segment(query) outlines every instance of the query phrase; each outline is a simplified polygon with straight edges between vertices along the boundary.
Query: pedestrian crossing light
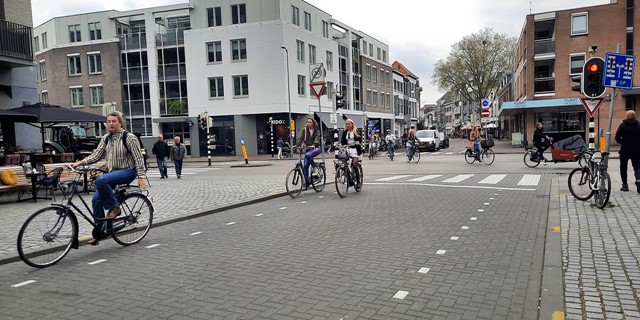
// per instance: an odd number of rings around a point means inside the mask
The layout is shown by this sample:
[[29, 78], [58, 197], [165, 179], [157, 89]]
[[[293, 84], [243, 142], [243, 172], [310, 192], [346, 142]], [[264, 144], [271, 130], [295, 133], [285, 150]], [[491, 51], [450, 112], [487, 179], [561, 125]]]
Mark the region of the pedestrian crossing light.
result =
[[588, 60], [585, 64], [583, 68], [582, 85], [583, 90], [583, 94], [590, 98], [598, 98], [604, 95], [605, 87], [603, 84], [604, 69], [604, 60], [599, 57], [593, 57]]
[[335, 103], [336, 109], [344, 108], [344, 98], [342, 93], [338, 93], [338, 91], [335, 95]]

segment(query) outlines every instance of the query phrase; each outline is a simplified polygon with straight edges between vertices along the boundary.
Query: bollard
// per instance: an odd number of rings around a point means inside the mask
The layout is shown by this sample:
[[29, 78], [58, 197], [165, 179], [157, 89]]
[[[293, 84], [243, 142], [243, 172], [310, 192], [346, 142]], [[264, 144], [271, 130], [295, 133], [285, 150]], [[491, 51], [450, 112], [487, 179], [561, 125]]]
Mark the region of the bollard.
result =
[[242, 137], [240, 140], [241, 144], [241, 148], [245, 162], [245, 164], [248, 164], [248, 158], [245, 145], [244, 140]]

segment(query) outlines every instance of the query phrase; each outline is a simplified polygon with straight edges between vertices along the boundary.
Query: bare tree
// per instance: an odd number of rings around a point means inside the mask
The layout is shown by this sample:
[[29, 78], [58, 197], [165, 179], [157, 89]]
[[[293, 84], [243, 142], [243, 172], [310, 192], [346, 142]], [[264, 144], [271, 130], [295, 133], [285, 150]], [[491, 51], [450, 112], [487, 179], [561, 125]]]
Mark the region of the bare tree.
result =
[[448, 57], [444, 60], [439, 60], [435, 65], [432, 81], [440, 90], [448, 91], [465, 100], [478, 103], [483, 99], [488, 97], [492, 92], [498, 88], [499, 82], [504, 72], [511, 70], [513, 66], [517, 39], [502, 33], [498, 33], [489, 28], [485, 28], [478, 32], [464, 37], [452, 45], [452, 49]]

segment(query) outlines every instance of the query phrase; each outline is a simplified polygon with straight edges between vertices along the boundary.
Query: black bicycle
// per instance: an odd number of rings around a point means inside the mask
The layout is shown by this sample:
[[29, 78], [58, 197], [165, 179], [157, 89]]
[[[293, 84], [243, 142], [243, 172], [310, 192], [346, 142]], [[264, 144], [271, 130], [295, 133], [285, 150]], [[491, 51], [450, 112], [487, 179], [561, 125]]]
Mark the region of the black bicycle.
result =
[[[63, 259], [72, 248], [76, 250], [79, 246], [78, 234], [79, 230], [77, 214], [81, 215], [93, 228], [92, 234], [96, 239], [110, 236], [118, 243], [125, 246], [137, 243], [143, 239], [149, 231], [152, 224], [154, 208], [147, 195], [137, 191], [130, 192], [124, 187], [118, 187], [114, 190], [121, 209], [121, 215], [114, 220], [98, 219], [94, 223], [91, 209], [78, 190], [78, 186], [82, 185], [85, 173], [97, 169], [89, 168], [75, 169], [68, 164], [69, 170], [77, 174], [73, 180], [64, 183], [62, 188], [68, 196], [65, 204], [53, 204], [34, 213], [26, 220], [20, 229], [17, 240], [17, 248], [20, 258], [27, 264], [33, 267], [41, 268], [51, 266]], [[77, 198], [81, 200], [88, 214], [80, 208], [72, 201]]]
[[[305, 148], [294, 147], [294, 150], [298, 150], [299, 158], [296, 162], [295, 167], [287, 174], [286, 181], [286, 190], [288, 195], [292, 198], [298, 197], [299, 195], [306, 186], [306, 180], [304, 177], [303, 162], [303, 158], [305, 154]], [[324, 189], [326, 182], [326, 170], [324, 162], [314, 161], [314, 163], [311, 167], [311, 179], [310, 183], [312, 187], [316, 192], [320, 192]]]
[[360, 161], [353, 163], [352, 156], [354, 155], [349, 153], [351, 148], [344, 146], [340, 146], [336, 153], [336, 159], [334, 159], [335, 175], [335, 184], [338, 195], [342, 198], [346, 197], [348, 192], [349, 186], [353, 186], [356, 192], [360, 192], [363, 184], [363, 170]]
[[408, 162], [415, 161], [413, 162], [417, 163], [420, 161], [420, 152], [417, 143], [413, 144], [409, 142], [408, 144], [407, 142], [407, 147], [406, 154]]

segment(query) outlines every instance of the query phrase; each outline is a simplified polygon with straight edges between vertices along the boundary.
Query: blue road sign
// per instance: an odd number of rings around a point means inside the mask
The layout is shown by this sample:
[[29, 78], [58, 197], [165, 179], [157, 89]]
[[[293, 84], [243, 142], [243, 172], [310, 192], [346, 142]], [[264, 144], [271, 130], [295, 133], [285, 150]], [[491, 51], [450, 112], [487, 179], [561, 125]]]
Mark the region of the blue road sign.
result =
[[635, 56], [615, 53], [607, 52], [605, 58], [605, 73], [603, 79], [603, 85], [607, 87], [627, 89], [631, 89], [632, 87], [634, 64], [635, 66]]
[[485, 108], [489, 107], [490, 103], [491, 102], [487, 99], [482, 99], [481, 104], [482, 108]]

